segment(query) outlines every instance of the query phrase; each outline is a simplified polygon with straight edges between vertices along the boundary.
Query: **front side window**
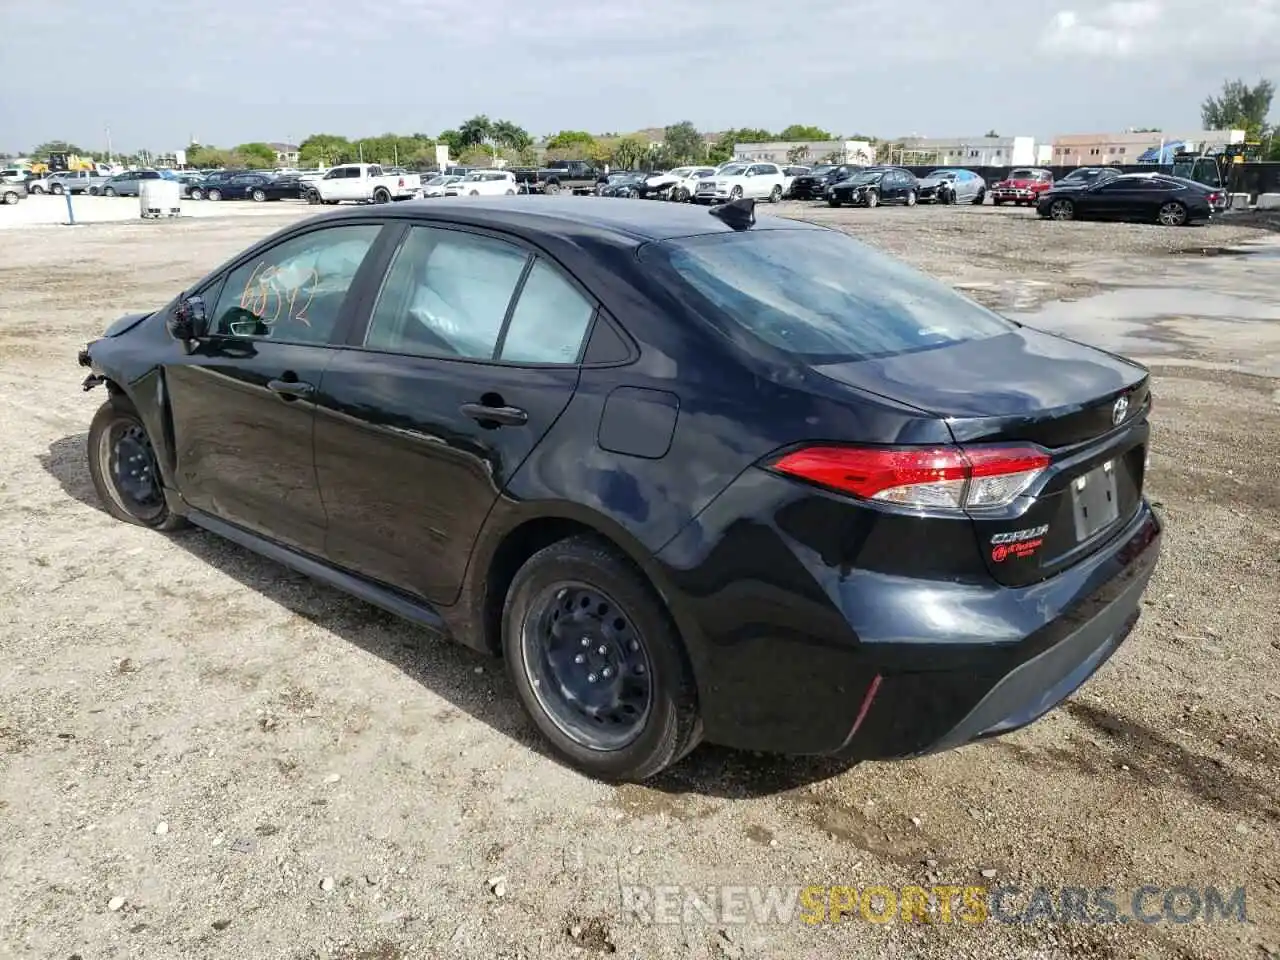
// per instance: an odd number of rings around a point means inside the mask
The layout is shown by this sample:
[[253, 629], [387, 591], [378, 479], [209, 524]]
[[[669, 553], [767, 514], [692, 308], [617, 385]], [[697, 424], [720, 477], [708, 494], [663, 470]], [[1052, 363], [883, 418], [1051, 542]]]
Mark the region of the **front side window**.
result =
[[382, 227], [371, 224], [335, 226], [291, 237], [229, 273], [212, 315], [211, 332], [218, 336], [267, 338], [290, 342], [327, 343], [336, 327], [348, 290]]
[[364, 342], [370, 348], [425, 356], [482, 359], [493, 358], [510, 302], [529, 258], [522, 248], [502, 240], [452, 230], [414, 226], [402, 244], [387, 275]]
[[727, 234], [721, 233], [647, 244], [640, 257], [665, 273], [673, 284], [692, 293], [691, 302], [708, 321], [733, 337], [743, 330], [768, 345], [815, 364], [883, 357], [998, 336], [1014, 329], [1014, 325], [927, 276], [837, 231], [780, 229]]

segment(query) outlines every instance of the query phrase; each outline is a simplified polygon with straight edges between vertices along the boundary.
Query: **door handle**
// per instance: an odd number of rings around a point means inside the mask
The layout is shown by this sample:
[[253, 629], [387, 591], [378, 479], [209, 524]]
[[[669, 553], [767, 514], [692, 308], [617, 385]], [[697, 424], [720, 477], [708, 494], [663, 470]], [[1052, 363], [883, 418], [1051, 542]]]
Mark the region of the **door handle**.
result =
[[528, 412], [522, 409], [508, 406], [491, 406], [480, 403], [463, 403], [459, 410], [466, 416], [483, 423], [488, 422], [515, 426], [527, 424], [528, 419]]
[[269, 390], [286, 400], [309, 397], [314, 391], [313, 385], [305, 382], [274, 379], [266, 384]]

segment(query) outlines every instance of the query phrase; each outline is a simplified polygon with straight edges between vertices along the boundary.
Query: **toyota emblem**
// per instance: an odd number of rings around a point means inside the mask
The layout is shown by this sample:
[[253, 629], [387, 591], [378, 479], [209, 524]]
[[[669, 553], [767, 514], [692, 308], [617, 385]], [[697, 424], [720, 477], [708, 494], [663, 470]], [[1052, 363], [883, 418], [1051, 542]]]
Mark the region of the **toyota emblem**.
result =
[[1115, 401], [1112, 414], [1113, 425], [1118, 425], [1122, 423], [1127, 416], [1128, 406], [1128, 400], [1126, 396], [1122, 396]]

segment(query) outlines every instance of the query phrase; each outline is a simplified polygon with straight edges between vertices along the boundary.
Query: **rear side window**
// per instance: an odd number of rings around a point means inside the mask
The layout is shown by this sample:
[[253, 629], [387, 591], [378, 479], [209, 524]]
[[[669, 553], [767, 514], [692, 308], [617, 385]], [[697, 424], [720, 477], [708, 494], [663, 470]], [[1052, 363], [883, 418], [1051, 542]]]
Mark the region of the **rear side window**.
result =
[[380, 294], [366, 337], [366, 347], [423, 356], [481, 359], [493, 358], [510, 303], [529, 257], [523, 249], [502, 240], [451, 230], [414, 226], [399, 249]]
[[510, 362], [571, 364], [577, 362], [595, 307], [554, 267], [539, 258], [534, 264], [523, 286], [503, 341], [499, 359]]
[[732, 336], [744, 330], [766, 344], [812, 364], [884, 357], [998, 336], [1015, 328], [1013, 324], [962, 296], [949, 287], [834, 230], [777, 230], [712, 234], [650, 244], [642, 249], [641, 258], [659, 267], [688, 292], [695, 309]]

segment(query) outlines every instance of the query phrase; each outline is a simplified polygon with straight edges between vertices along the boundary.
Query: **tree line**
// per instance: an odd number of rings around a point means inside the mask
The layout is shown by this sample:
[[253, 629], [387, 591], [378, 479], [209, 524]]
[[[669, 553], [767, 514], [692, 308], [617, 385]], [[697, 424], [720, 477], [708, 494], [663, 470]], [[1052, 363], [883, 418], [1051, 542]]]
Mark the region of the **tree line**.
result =
[[[643, 134], [593, 133], [583, 130], [562, 130], [542, 137], [542, 150], [535, 149], [535, 138], [517, 123], [481, 114], [433, 136], [425, 133], [395, 134], [352, 139], [337, 134], [315, 133], [299, 143], [299, 165], [310, 167], [358, 161], [423, 168], [435, 166], [437, 144], [447, 144], [452, 160], [469, 165], [488, 165], [499, 159], [508, 165], [531, 165], [550, 159], [583, 159], [624, 169], [702, 163], [715, 164], [731, 159], [735, 142], [866, 140], [883, 152], [893, 144], [862, 133], [840, 136], [814, 125], [792, 124], [778, 131], [756, 128], [734, 128], [706, 135], [687, 119], [663, 128], [660, 141]], [[1238, 79], [1225, 81], [1218, 95], [1207, 97], [1201, 105], [1201, 117], [1205, 130], [1243, 129], [1249, 141], [1261, 143], [1263, 158], [1280, 161], [1280, 125], [1268, 121], [1276, 85], [1266, 78], [1252, 85]], [[250, 142], [227, 148], [192, 143], [187, 150], [187, 164], [196, 167], [237, 167], [265, 169], [279, 165], [274, 148], [263, 142]], [[69, 153], [97, 160], [108, 159], [102, 152], [84, 150], [70, 142], [54, 141], [36, 146], [31, 155], [43, 160], [53, 153]], [[833, 159], [800, 142], [787, 159], [793, 163], [815, 163]], [[149, 154], [116, 157], [130, 163], [148, 162]]]

